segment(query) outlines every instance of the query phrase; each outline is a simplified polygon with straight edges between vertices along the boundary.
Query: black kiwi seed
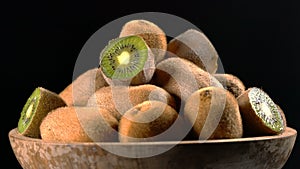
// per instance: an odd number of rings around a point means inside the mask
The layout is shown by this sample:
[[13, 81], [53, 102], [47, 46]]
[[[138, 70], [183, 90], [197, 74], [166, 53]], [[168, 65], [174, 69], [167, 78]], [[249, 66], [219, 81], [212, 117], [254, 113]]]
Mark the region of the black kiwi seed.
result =
[[41, 87], [37, 87], [32, 93], [28, 99], [22, 110], [21, 115], [18, 122], [18, 126], [17, 128], [19, 133], [25, 136], [36, 138], [40, 138], [40, 132], [39, 127], [43, 119], [48, 113], [50, 111], [56, 108], [66, 106], [66, 104], [62, 98], [57, 94], [53, 92]]
[[100, 57], [100, 67], [104, 75], [104, 77], [108, 84], [130, 84], [135, 85], [144, 84], [150, 81], [154, 73], [155, 67], [154, 55], [144, 40], [139, 36], [131, 35], [133, 36], [128, 36], [114, 39], [110, 41], [108, 45], [102, 50]]

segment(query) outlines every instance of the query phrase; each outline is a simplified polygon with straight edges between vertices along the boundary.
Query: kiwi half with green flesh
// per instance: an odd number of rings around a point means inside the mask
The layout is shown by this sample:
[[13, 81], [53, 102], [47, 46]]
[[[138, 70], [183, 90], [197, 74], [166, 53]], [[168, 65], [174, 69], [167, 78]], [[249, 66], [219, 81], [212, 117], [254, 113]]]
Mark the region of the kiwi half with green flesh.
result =
[[155, 100], [159, 101], [164, 102], [174, 108], [176, 108], [176, 104], [174, 98], [167, 92], [163, 89], [154, 85], [148, 84], [144, 84], [146, 85], [141, 85], [125, 87], [111, 87], [113, 86], [104, 87], [98, 90], [92, 95], [88, 101], [87, 106], [96, 107], [103, 107], [110, 111], [115, 118], [119, 120], [124, 113], [129, 109], [138, 104], [148, 100]]
[[32, 93], [28, 99], [22, 110], [21, 115], [18, 122], [18, 126], [17, 128], [19, 133], [25, 136], [31, 137], [34, 138], [40, 138], [40, 132], [39, 127], [43, 119], [50, 111], [59, 107], [67, 106], [66, 105], [66, 104], [62, 98], [57, 94], [49, 90], [42, 87], [37, 87]]
[[[180, 117], [176, 111], [170, 106], [162, 102], [156, 101], [145, 101], [135, 106], [127, 111], [122, 117], [119, 123], [119, 142], [131, 142], [154, 141], [173, 141], [177, 140], [177, 137], [180, 131], [180, 123], [175, 124], [175, 121]], [[171, 129], [168, 131], [166, 130]]]
[[245, 91], [245, 86], [243, 82], [236, 76], [231, 74], [225, 74], [219, 73], [217, 74], [213, 74], [214, 77], [222, 84], [224, 88], [231, 92], [236, 98]]
[[110, 41], [108, 45], [102, 50], [100, 57], [100, 67], [108, 84], [113, 85], [123, 85], [128, 86], [129, 84], [134, 85], [144, 84], [150, 81], [153, 75], [155, 69], [155, 65], [154, 56], [152, 52], [144, 40], [139, 36], [131, 35], [133, 36], [128, 36], [114, 39]]
[[179, 57], [184, 58], [191, 61], [204, 70], [212, 74], [217, 72], [218, 66], [218, 62], [217, 62], [219, 57], [217, 52], [212, 44], [209, 40], [204, 34], [204, 33], [194, 29], [188, 29], [188, 30], [182, 33], [173, 39], [169, 42], [167, 47], [167, 51], [173, 53]]
[[161, 87], [171, 94], [176, 96], [184, 102], [192, 93], [201, 88], [211, 86], [216, 86], [221, 88], [223, 87], [217, 79], [210, 74], [199, 67], [190, 61], [182, 58], [176, 57], [173, 57], [165, 59], [156, 65], [156, 70], [153, 76], [151, 83]]
[[100, 69], [96, 68], [92, 68], [81, 74], [70, 84], [59, 93], [60, 97], [65, 101], [68, 106], [85, 106], [89, 97], [97, 90], [105, 86], [108, 86], [102, 74]]
[[152, 51], [155, 57], [155, 62], [157, 63], [163, 59], [165, 55], [167, 48], [167, 38], [165, 32], [157, 25], [147, 20], [141, 19], [135, 19], [137, 20], [132, 20], [125, 23], [122, 28], [119, 37], [123, 37], [131, 35], [138, 35], [142, 37], [146, 42]]
[[103, 142], [112, 141], [118, 141], [118, 131], [117, 133], [118, 124], [117, 120], [113, 117], [110, 114], [106, 109], [90, 107], [77, 107], [69, 106], [67, 107], [61, 107], [54, 110], [49, 113], [43, 120], [40, 126], [41, 138], [45, 141], [73, 142], [95, 142], [99, 141]]
[[241, 115], [239, 111], [238, 103], [236, 99], [230, 92], [225, 89], [220, 88], [216, 87], [205, 87], [194, 92], [188, 99], [184, 107], [184, 117], [189, 123], [192, 127], [192, 133], [199, 139], [218, 139], [241, 138], [243, 135], [243, 127]]
[[261, 89], [256, 87], [250, 87], [246, 91], [237, 98], [239, 105], [240, 110], [243, 120], [245, 136], [251, 136], [270, 135], [279, 134], [283, 132], [285, 128], [284, 120], [277, 106], [274, 102], [269, 96], [268, 94]]

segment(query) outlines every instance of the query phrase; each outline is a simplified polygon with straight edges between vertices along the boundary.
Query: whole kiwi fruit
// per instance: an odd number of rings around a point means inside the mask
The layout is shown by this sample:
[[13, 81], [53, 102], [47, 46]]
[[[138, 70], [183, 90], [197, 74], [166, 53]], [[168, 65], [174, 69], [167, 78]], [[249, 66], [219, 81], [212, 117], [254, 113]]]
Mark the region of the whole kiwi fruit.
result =
[[267, 93], [261, 89], [256, 87], [250, 87], [242, 94], [237, 98], [240, 110], [243, 120], [245, 135], [245, 137], [251, 136], [274, 135], [282, 133], [285, 129], [285, 120], [283, 116], [282, 117], [283, 110], [282, 113], [278, 107]]
[[138, 85], [148, 83], [151, 79], [153, 75], [155, 68], [155, 63], [154, 56], [151, 50], [143, 39], [139, 36], [135, 35], [123, 37], [113, 39], [109, 41], [108, 45], [101, 51], [100, 57], [100, 61], [99, 66], [107, 83], [111, 85], [122, 85], [126, 86], [131, 85]]
[[204, 33], [195, 29], [189, 29], [184, 32], [180, 34], [176, 37], [171, 40], [170, 41], [167, 46], [167, 51], [172, 53], [176, 55], [178, 57], [184, 58], [191, 61], [204, 70], [212, 74], [217, 72], [218, 67], [218, 62], [217, 62], [219, 57], [217, 52], [216, 50], [210, 41]]
[[151, 84], [153, 84], [161, 87], [171, 94], [176, 96], [184, 102], [192, 93], [201, 88], [211, 86], [216, 86], [222, 88], [224, 88], [219, 81], [209, 73], [205, 71], [190, 61], [182, 58], [176, 57], [173, 57], [165, 59], [156, 65], [156, 69], [152, 79]]
[[41, 137], [44, 141], [59, 142], [98, 142], [117, 141], [117, 135], [118, 122], [107, 110], [102, 108], [86, 107], [79, 107], [70, 106], [58, 108], [50, 112], [43, 120], [40, 126]]
[[40, 138], [40, 132], [39, 127], [43, 119], [50, 111], [59, 107], [67, 106], [66, 105], [66, 104], [62, 98], [57, 94], [45, 88], [41, 87], [36, 87], [27, 100], [22, 110], [21, 115], [18, 122], [18, 126], [17, 128], [19, 133], [25, 136], [35, 138]]
[[179, 139], [181, 124], [181, 118], [175, 110], [170, 106], [162, 102], [153, 100], [151, 101], [146, 101], [139, 104], [128, 110], [122, 117], [119, 123], [119, 138], [120, 142], [133, 142], [154, 141], [173, 141]]
[[63, 89], [59, 94], [61, 98], [65, 101], [68, 106], [85, 106], [89, 97], [97, 90], [105, 86], [108, 86], [102, 74], [100, 69], [96, 68], [92, 68], [79, 75], [73, 82]]
[[243, 82], [236, 76], [232, 74], [221, 73], [213, 74], [213, 76], [222, 84], [224, 88], [231, 92], [236, 98], [245, 91], [245, 87], [246, 88]]
[[96, 107], [103, 107], [111, 112], [115, 118], [119, 120], [124, 113], [131, 108], [136, 105], [145, 101], [150, 100], [156, 100], [164, 102], [174, 108], [176, 108], [176, 103], [173, 97], [167, 92], [163, 89], [157, 86], [149, 84], [144, 85], [130, 86], [110, 86], [104, 87], [98, 90], [92, 95], [88, 101], [87, 106]]
[[167, 48], [167, 38], [165, 32], [156, 24], [148, 20], [142, 19], [136, 19], [128, 21], [124, 24], [121, 30], [119, 37], [122, 37], [132, 35], [138, 35], [142, 37], [146, 42], [152, 51], [155, 57], [155, 62], [157, 63], [162, 60], [165, 56], [165, 55]]
[[208, 87], [202, 88], [196, 91], [188, 98], [184, 107], [184, 118], [188, 121], [191, 126], [192, 130], [191, 131], [194, 135], [196, 139], [220, 139], [241, 138], [243, 135], [243, 127], [241, 115], [239, 109], [238, 103], [236, 99], [230, 92], [225, 89], [211, 86], [212, 87]]

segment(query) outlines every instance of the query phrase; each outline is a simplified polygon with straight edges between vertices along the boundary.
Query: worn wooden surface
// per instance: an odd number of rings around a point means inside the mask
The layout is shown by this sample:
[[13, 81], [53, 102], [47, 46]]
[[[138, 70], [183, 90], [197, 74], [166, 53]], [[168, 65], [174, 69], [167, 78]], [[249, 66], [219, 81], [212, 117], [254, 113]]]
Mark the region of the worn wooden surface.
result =
[[104, 150], [102, 146], [106, 146], [115, 149], [122, 149], [134, 154], [138, 148], [143, 148], [143, 150], [148, 151], [166, 147], [176, 144], [176, 142], [147, 142], [135, 144], [129, 143], [61, 143], [45, 142], [39, 139], [34, 139], [22, 136], [14, 129], [9, 132], [9, 137], [11, 145], [17, 159], [24, 169], [116, 169], [206, 169], [278, 169], [283, 167], [292, 152], [297, 133], [293, 128], [288, 128], [283, 134], [275, 136], [256, 137], [248, 138], [201, 141], [183, 141], [172, 148], [168, 151], [151, 157], [139, 158], [131, 158], [119, 156]]

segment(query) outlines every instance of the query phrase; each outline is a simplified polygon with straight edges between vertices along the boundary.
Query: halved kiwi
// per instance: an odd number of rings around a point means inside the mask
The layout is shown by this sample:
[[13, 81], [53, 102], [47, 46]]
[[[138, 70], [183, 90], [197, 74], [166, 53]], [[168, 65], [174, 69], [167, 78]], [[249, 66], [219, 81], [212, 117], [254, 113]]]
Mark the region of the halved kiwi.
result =
[[283, 132], [285, 128], [285, 124], [284, 119], [281, 114], [280, 110], [268, 94], [261, 89], [256, 87], [249, 88], [242, 94], [237, 98], [239, 105], [240, 110], [243, 120], [245, 136], [251, 136], [270, 135], [279, 134]]
[[17, 128], [19, 133], [25, 136], [36, 138], [40, 138], [40, 132], [39, 127], [43, 119], [50, 111], [59, 107], [67, 106], [66, 105], [66, 104], [62, 98], [57, 94], [49, 90], [42, 87], [37, 87], [32, 93], [28, 99], [22, 110], [21, 115], [18, 122], [18, 126]]
[[205, 71], [190, 61], [182, 58], [176, 57], [173, 57], [165, 59], [156, 65], [156, 69], [153, 77], [150, 84], [154, 84], [163, 88], [168, 92], [173, 95], [177, 96], [179, 98], [184, 102], [192, 93], [201, 88], [211, 86], [215, 86], [223, 88], [222, 84], [214, 77], [209, 73]]
[[117, 120], [109, 114], [111, 113], [106, 110], [102, 108], [88, 107], [79, 107], [69, 106], [67, 107], [61, 107], [54, 110], [49, 113], [43, 120], [40, 126], [41, 138], [45, 141], [73, 142], [95, 142], [102, 141], [100, 142], [113, 141], [118, 141], [118, 131], [117, 133], [118, 124]]
[[203, 32], [193, 29], [188, 29], [188, 30], [182, 33], [173, 39], [168, 43], [167, 50], [172, 53], [176, 55], [178, 57], [184, 58], [191, 61], [204, 70], [212, 74], [217, 72], [218, 66], [218, 62], [217, 62], [219, 57], [217, 52], [212, 44], [209, 39], [205, 36]]
[[123, 87], [114, 87], [112, 86], [104, 87], [98, 90], [90, 97], [88, 101], [87, 106], [96, 107], [101, 107], [105, 108], [112, 113], [115, 118], [119, 120], [124, 113], [129, 109], [138, 104], [148, 100], [155, 100], [159, 101], [164, 102], [174, 108], [176, 108], [176, 104], [174, 99], [168, 92], [161, 88], [157, 86], [149, 84], [144, 84], [146, 85], [142, 85]]
[[70, 84], [59, 93], [60, 97], [65, 101], [68, 106], [85, 106], [89, 97], [97, 90], [105, 86], [108, 86], [101, 72], [101, 69], [96, 68], [92, 68], [81, 74]]
[[[146, 101], [139, 104], [128, 110], [122, 117], [119, 124], [119, 138], [120, 142], [130, 142], [153, 141], [170, 141], [170, 140], [174, 141], [178, 139], [179, 134], [181, 126], [180, 123], [175, 124], [175, 121], [178, 120], [180, 121], [178, 114], [172, 107], [162, 102], [151, 100], [153, 101]], [[172, 124], [174, 126], [171, 128]]]
[[243, 82], [236, 76], [232, 74], [218, 73], [212, 75], [222, 84], [224, 88], [231, 92], [236, 98], [245, 91], [245, 87], [246, 88]]
[[142, 37], [146, 42], [152, 51], [155, 57], [155, 62], [157, 63], [163, 59], [165, 55], [167, 48], [167, 38], [164, 31], [157, 25], [154, 23], [148, 20], [140, 19], [136, 19], [127, 22], [124, 24], [120, 33], [119, 37], [122, 37], [132, 35], [138, 35]]
[[121, 85], [129, 85], [129, 84], [133, 85], [144, 84], [150, 81], [153, 75], [155, 69], [155, 65], [154, 56], [152, 52], [144, 40], [140, 36], [136, 36], [132, 35], [134, 36], [129, 36], [118, 38], [111, 40], [107, 46], [102, 50], [100, 57], [100, 67], [108, 84]]
[[238, 103], [236, 99], [230, 92], [225, 89], [220, 88], [216, 87], [206, 87], [198, 90], [193, 93], [188, 99], [184, 107], [184, 117], [189, 123], [192, 127], [191, 131], [195, 138], [196, 139], [218, 139], [241, 138], [243, 135], [243, 127], [241, 115], [239, 109]]

